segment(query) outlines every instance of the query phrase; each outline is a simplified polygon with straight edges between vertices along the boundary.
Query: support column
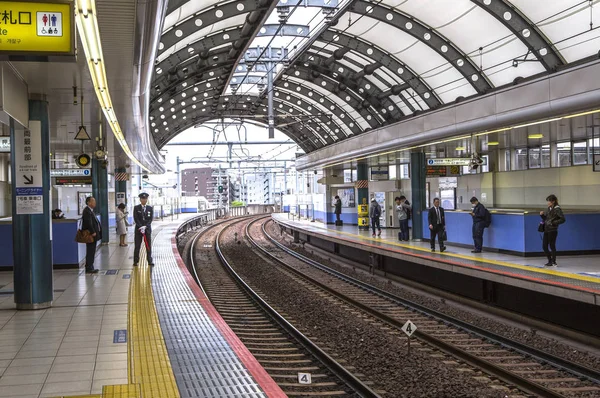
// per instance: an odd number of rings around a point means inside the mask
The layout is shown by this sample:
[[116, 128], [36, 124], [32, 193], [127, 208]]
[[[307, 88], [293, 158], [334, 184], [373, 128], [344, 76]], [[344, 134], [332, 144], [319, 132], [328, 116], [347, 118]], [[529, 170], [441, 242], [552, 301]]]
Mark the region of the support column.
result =
[[123, 203], [127, 206], [127, 180], [124, 180], [121, 176], [127, 173], [126, 168], [116, 168], [114, 172], [115, 172], [115, 191], [116, 205]]
[[413, 239], [423, 239], [423, 229], [422, 214], [426, 207], [426, 164], [425, 153], [421, 152], [413, 152], [411, 154], [410, 173], [412, 197], [413, 217], [412, 221]]
[[22, 128], [11, 117], [10, 122], [12, 168], [11, 173], [13, 185], [12, 196], [12, 212], [14, 275], [14, 298], [17, 309], [42, 309], [52, 306], [53, 294], [52, 227], [50, 209], [50, 138], [48, 118], [48, 104], [45, 100], [31, 99], [29, 103], [29, 129]]
[[[359, 230], [369, 230], [369, 226], [368, 209], [369, 201], [368, 184], [369, 180], [368, 169], [368, 165], [365, 161], [357, 164], [357, 180], [356, 184], [357, 190], [357, 210], [359, 211], [358, 220]], [[366, 209], [366, 215], [364, 214]]]
[[107, 244], [109, 241], [109, 220], [108, 197], [108, 174], [106, 161], [99, 160], [94, 157], [92, 160], [92, 189], [93, 195], [96, 200], [96, 204], [95, 213], [101, 215], [102, 240], [102, 244]]

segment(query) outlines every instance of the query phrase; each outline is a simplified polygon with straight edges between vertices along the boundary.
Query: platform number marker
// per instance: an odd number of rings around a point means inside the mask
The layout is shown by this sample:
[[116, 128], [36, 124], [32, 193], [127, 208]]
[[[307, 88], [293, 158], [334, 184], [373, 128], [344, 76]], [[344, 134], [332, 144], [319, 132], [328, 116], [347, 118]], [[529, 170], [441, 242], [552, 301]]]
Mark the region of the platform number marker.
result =
[[298, 380], [299, 384], [311, 384], [312, 382], [312, 378], [310, 373], [298, 373]]
[[408, 337], [408, 356], [410, 356], [410, 343], [412, 334], [416, 331], [417, 328], [415, 324], [408, 320], [403, 326], [401, 329]]
[[403, 325], [404, 326], [400, 329], [409, 337], [411, 337], [414, 332], [415, 332], [417, 328], [416, 325], [409, 320]]

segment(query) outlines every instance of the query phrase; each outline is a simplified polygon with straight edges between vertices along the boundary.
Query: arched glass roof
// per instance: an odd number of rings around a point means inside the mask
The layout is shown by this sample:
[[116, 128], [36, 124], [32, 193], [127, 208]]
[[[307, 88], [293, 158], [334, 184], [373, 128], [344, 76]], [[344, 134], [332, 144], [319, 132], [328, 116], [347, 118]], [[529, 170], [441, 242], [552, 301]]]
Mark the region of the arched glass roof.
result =
[[307, 152], [431, 109], [564, 68], [597, 56], [600, 48], [600, 0], [511, 0], [347, 0], [221, 1], [171, 0], [164, 26], [152, 88], [151, 121], [155, 141], [160, 148], [181, 131], [211, 119], [229, 117], [252, 119], [266, 124], [268, 120], [268, 73], [273, 72], [274, 117], [277, 127], [295, 140]]

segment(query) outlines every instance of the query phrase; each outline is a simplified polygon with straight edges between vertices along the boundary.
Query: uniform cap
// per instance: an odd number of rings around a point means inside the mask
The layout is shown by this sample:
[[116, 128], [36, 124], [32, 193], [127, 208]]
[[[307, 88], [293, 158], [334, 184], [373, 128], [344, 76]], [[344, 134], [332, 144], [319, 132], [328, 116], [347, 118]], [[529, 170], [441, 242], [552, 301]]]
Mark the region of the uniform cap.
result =
[[138, 195], [140, 199], [146, 199], [150, 196], [146, 193], [141, 193]]

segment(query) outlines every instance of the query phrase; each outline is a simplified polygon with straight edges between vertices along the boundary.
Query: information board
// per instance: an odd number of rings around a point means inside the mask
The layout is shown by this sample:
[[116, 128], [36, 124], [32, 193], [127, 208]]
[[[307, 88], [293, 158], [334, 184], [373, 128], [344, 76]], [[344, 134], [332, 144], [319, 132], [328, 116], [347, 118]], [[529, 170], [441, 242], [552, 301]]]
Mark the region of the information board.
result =
[[69, 55], [74, 54], [74, 15], [72, 2], [35, 2], [1, 1], [0, 6], [0, 53], [5, 54], [54, 55]]
[[426, 177], [445, 177], [447, 174], [447, 167], [445, 166], [428, 166], [430, 165], [426, 166]]
[[15, 157], [14, 161], [15, 173], [16, 215], [26, 215], [43, 214], [43, 186], [41, 125], [41, 121], [29, 121], [30, 130], [26, 130], [22, 133], [15, 134]]
[[91, 177], [91, 169], [69, 168], [71, 169], [52, 169], [50, 172], [51, 177]]

